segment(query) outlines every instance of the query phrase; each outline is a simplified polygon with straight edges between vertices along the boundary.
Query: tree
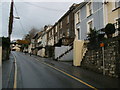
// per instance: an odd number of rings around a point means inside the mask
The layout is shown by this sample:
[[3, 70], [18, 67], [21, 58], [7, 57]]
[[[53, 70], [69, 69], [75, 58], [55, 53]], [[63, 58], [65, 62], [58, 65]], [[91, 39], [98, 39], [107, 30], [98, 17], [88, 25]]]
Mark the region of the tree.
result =
[[32, 28], [29, 32], [29, 33], [25, 35], [23, 39], [29, 41], [27, 42], [31, 42], [31, 40], [39, 30], [38, 30], [34, 28]]
[[29, 33], [29, 37], [31, 38], [35, 37], [33, 36], [40, 30], [38, 30], [34, 28], [30, 30]]
[[3, 47], [8, 48], [10, 47], [10, 39], [7, 37], [2, 37], [2, 47], [5, 48]]

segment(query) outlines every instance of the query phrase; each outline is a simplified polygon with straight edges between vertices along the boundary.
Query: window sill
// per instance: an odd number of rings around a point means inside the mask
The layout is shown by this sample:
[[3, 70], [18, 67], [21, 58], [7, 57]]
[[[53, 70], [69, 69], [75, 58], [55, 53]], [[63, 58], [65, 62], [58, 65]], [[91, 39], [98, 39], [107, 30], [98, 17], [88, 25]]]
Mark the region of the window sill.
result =
[[86, 17], [88, 18], [93, 15], [91, 14]]
[[77, 22], [76, 25], [77, 25], [81, 22]]
[[116, 8], [111, 11], [113, 12], [120, 8], [120, 6]]

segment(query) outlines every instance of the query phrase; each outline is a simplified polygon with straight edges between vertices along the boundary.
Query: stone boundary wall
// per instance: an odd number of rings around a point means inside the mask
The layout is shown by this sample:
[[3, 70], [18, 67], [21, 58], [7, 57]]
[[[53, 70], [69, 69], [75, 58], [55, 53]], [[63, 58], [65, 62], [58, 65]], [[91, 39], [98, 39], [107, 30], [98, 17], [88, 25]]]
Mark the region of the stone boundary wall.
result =
[[[105, 57], [104, 56], [105, 60], [104, 58], [105, 62], [105, 75], [113, 77], [119, 77], [120, 75], [120, 36], [118, 37], [110, 38], [103, 41], [105, 45], [104, 49]], [[94, 47], [92, 48], [90, 47], [93, 47], [89, 45], [88, 48], [88, 50], [83, 58], [82, 63], [81, 61], [81, 66], [84, 68], [89, 69], [96, 72], [101, 73], [103, 73], [103, 58], [102, 49], [99, 45], [98, 43], [95, 49]]]

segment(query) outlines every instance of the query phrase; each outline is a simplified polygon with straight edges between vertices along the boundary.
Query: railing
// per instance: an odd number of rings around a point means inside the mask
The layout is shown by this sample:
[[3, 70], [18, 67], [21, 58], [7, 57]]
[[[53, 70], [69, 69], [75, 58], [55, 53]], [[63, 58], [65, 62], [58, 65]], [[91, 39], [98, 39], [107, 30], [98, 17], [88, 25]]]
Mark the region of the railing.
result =
[[88, 49], [87, 50], [87, 45], [88, 41], [85, 41], [82, 49], [82, 60], [85, 55]]
[[71, 48], [59, 56], [57, 59], [59, 59], [68, 53], [73, 49], [73, 45]]
[[71, 43], [67, 46], [72, 46], [68, 48], [67, 48], [64, 53], [63, 53], [55, 59], [59, 59], [68, 53], [73, 49], [73, 42]]

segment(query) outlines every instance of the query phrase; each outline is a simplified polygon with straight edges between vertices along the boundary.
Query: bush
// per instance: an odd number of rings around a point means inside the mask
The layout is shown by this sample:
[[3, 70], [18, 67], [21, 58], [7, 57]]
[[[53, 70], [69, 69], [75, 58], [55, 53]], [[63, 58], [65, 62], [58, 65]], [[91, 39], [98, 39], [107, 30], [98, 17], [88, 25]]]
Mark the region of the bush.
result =
[[7, 37], [2, 37], [2, 60], [9, 60], [10, 50], [10, 39]]
[[90, 29], [90, 34], [89, 32], [87, 37], [90, 42], [91, 43], [95, 43], [98, 39], [98, 31], [95, 30], [97, 29]]
[[108, 23], [105, 28], [105, 32], [108, 38], [112, 37], [112, 36], [115, 32], [115, 28], [114, 24]]
[[2, 37], [2, 47], [5, 48], [9, 48], [10, 46], [10, 39], [7, 37]]
[[105, 33], [100, 30], [92, 29], [91, 28], [90, 33], [89, 32], [87, 38], [89, 41], [88, 45], [87, 43], [87, 48], [90, 49], [98, 49], [99, 48], [99, 44], [105, 39], [104, 37]]

